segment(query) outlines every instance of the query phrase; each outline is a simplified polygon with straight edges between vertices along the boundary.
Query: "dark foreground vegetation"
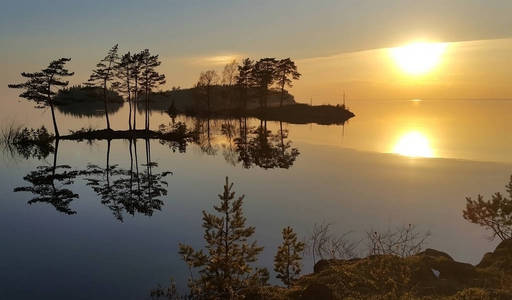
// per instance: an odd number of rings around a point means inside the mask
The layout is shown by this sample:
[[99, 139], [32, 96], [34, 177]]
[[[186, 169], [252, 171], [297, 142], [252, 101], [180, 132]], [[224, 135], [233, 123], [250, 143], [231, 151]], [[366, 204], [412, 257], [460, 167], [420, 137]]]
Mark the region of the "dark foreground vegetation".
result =
[[[244, 196], [236, 197], [232, 184], [226, 177], [223, 193], [219, 194], [219, 204], [214, 206], [215, 213], [203, 212], [203, 221], [205, 249], [196, 250], [187, 245], [179, 244], [179, 253], [190, 269], [189, 292], [181, 296], [172, 279], [169, 288], [159, 286], [150, 293], [151, 299], [357, 299], [512, 299], [512, 241], [508, 235], [512, 227], [512, 177], [506, 188], [510, 198], [497, 193], [487, 202], [479, 195], [477, 202], [468, 197], [463, 217], [492, 231], [492, 237], [499, 237], [502, 241], [493, 252], [487, 253], [476, 266], [456, 261], [448, 254], [432, 249], [423, 250], [424, 244], [430, 233], [419, 233], [413, 225], [404, 226], [388, 231], [368, 230], [366, 248], [360, 249], [361, 242], [349, 242], [346, 233], [336, 237], [329, 232], [329, 224], [316, 225], [311, 236], [301, 242], [290, 226], [283, 229], [283, 241], [277, 250], [274, 261], [274, 271], [285, 286], [268, 285], [270, 274], [266, 268], [255, 267], [258, 255], [265, 249], [251, 240], [256, 228], [247, 225], [242, 209]], [[320, 259], [314, 266], [314, 273], [300, 276], [304, 253]]]

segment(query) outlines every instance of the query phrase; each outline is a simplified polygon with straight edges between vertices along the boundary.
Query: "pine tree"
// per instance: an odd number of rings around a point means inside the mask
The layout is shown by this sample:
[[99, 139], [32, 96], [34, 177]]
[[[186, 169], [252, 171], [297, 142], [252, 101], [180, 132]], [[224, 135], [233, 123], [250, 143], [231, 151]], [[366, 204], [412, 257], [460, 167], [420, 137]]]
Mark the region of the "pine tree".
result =
[[489, 200], [484, 200], [483, 195], [478, 195], [476, 200], [466, 196], [466, 207], [463, 211], [463, 218], [472, 223], [477, 224], [492, 232], [489, 239], [493, 240], [497, 237], [503, 240], [512, 239], [512, 177], [511, 175], [509, 182], [506, 186], [506, 190], [508, 197], [499, 192], [493, 194]]
[[138, 53], [137, 53], [132, 56], [131, 75], [134, 84], [132, 92], [133, 98], [133, 130], [137, 130], [136, 125], [136, 121], [137, 105], [139, 97], [140, 88], [139, 83], [141, 78], [142, 66], [142, 52]]
[[252, 70], [254, 66], [254, 62], [249, 58], [243, 59], [242, 65], [238, 65], [238, 73], [236, 77], [236, 83], [240, 91], [240, 102], [244, 110], [246, 110], [247, 106], [248, 90], [253, 84]]
[[292, 228], [288, 226], [282, 230], [283, 240], [282, 245], [278, 247], [277, 253], [274, 259], [274, 271], [279, 274], [276, 277], [282, 281], [286, 286], [290, 287], [300, 273], [301, 271], [301, 253], [304, 251], [305, 243], [298, 241], [296, 233], [294, 233]]
[[[242, 206], [244, 197], [243, 195], [235, 199], [235, 192], [232, 191], [233, 183], [230, 184], [227, 177], [223, 193], [219, 195], [220, 205], [213, 207], [219, 215], [203, 212], [203, 228], [205, 229], [206, 253], [202, 250], [196, 251], [188, 245], [179, 244], [180, 254], [189, 267], [192, 274], [188, 284], [192, 295], [202, 299], [240, 299], [242, 291], [257, 282], [265, 282], [268, 277], [266, 270], [257, 268], [253, 270], [251, 263], [255, 262], [258, 254], [264, 249], [254, 242], [250, 243], [248, 239], [254, 234], [256, 228], [245, 225], [246, 219], [243, 215]], [[194, 280], [192, 268], [199, 268], [200, 278]]]
[[139, 59], [141, 69], [140, 84], [144, 92], [145, 98], [145, 127], [146, 131], [149, 131], [149, 96], [153, 88], [165, 84], [165, 75], [159, 73], [154, 69], [159, 66], [160, 66], [161, 62], [158, 57], [158, 55], [152, 55], [148, 49], [144, 49], [137, 57], [138, 61]]
[[31, 73], [21, 73], [22, 77], [28, 78], [25, 83], [17, 84], [9, 84], [8, 87], [11, 88], [23, 89], [24, 91], [19, 96], [28, 100], [36, 102], [36, 107], [41, 108], [49, 106], [51, 110], [53, 124], [56, 138], [59, 138], [59, 132], [55, 116], [54, 102], [54, 98], [57, 93], [56, 89], [66, 87], [69, 82], [61, 79], [63, 77], [68, 77], [75, 74], [64, 68], [65, 64], [71, 60], [71, 58], [61, 58], [51, 62], [48, 67], [39, 72]]
[[134, 88], [133, 83], [134, 77], [132, 71], [134, 68], [134, 60], [130, 52], [128, 52], [122, 56], [120, 61], [116, 68], [116, 76], [119, 81], [116, 82], [114, 86], [120, 92], [126, 95], [129, 106], [129, 130], [132, 130], [132, 113], [133, 105], [132, 96], [132, 92]]
[[110, 130], [111, 129], [110, 124], [108, 113], [108, 83], [114, 79], [114, 72], [117, 65], [119, 59], [118, 52], [118, 43], [110, 49], [105, 57], [96, 65], [96, 69], [93, 69], [92, 73], [87, 83], [88, 86], [92, 86], [99, 87], [103, 89], [105, 115], [107, 124], [107, 129]]
[[267, 108], [267, 100], [268, 90], [271, 85], [275, 82], [276, 78], [276, 66], [278, 62], [275, 58], [262, 58], [254, 64], [251, 74], [256, 86], [259, 88], [260, 96], [260, 108]]
[[285, 86], [292, 87], [292, 80], [298, 80], [301, 75], [297, 70], [297, 66], [295, 64], [290, 58], [286, 58], [278, 61], [276, 65], [276, 77], [277, 83], [281, 90], [280, 107], [282, 107], [284, 98]]

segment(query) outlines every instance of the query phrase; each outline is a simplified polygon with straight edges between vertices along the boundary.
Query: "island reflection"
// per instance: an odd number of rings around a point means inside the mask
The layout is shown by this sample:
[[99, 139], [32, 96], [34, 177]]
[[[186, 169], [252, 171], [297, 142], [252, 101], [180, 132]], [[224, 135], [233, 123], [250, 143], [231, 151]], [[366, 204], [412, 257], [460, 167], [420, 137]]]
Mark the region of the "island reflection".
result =
[[[111, 138], [103, 142], [91, 140], [85, 142], [91, 144], [104, 144], [105, 164], [82, 160], [83, 167], [74, 168], [58, 159], [59, 151], [62, 151], [64, 137], [57, 138], [49, 134], [44, 127], [40, 129], [19, 129], [19, 133], [27, 135], [22, 143], [20, 139], [6, 143], [3, 151], [23, 159], [44, 161], [53, 154], [52, 162], [48, 164], [41, 164], [22, 178], [29, 184], [13, 188], [15, 192], [30, 192], [35, 196], [27, 202], [30, 204], [41, 203], [51, 204], [57, 211], [70, 215], [78, 213], [71, 204], [81, 196], [76, 191], [87, 185], [97, 196], [101, 203], [111, 211], [115, 219], [123, 222], [125, 215], [139, 215], [151, 216], [165, 205], [165, 199], [168, 193], [168, 179], [172, 172], [168, 170], [158, 170], [158, 163], [151, 159], [151, 139], [128, 139], [123, 143], [128, 148], [129, 158], [127, 165], [111, 164]], [[299, 150], [289, 138], [289, 132], [280, 121], [277, 130], [270, 130], [267, 121], [244, 118], [229, 119], [193, 118], [188, 120], [192, 138], [185, 140], [159, 140], [160, 144], [168, 146], [170, 151], [185, 153], [190, 145], [206, 155], [221, 155], [228, 164], [244, 168], [279, 169], [290, 169], [300, 154]], [[173, 120], [172, 124], [159, 126], [161, 130], [166, 127], [187, 126]], [[144, 157], [140, 157], [140, 146], [141, 140], [144, 146], [143, 153]], [[68, 142], [85, 143], [81, 140]]]

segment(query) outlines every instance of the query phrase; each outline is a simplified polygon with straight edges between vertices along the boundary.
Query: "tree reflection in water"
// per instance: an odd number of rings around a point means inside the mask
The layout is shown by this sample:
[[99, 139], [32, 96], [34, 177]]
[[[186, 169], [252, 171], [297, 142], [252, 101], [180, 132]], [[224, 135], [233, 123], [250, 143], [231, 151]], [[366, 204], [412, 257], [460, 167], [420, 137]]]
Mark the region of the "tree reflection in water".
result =
[[194, 140], [202, 152], [208, 155], [214, 155], [218, 154], [220, 148], [222, 148], [222, 154], [226, 162], [234, 166], [239, 163], [245, 168], [250, 168], [255, 166], [266, 169], [279, 168], [287, 169], [291, 167], [300, 153], [297, 148], [292, 147], [292, 141], [288, 140], [288, 130], [284, 129], [281, 121], [279, 129], [275, 134], [268, 130], [266, 121], [260, 121], [260, 125], [255, 128], [249, 126], [247, 118], [233, 119], [222, 120], [220, 127], [220, 134], [224, 137], [225, 143], [216, 143], [215, 137], [213, 133], [213, 128], [216, 122], [209, 119], [195, 119], [195, 125], [196, 139]]
[[[78, 194], [72, 191], [70, 187], [77, 179], [83, 178], [98, 196], [102, 204], [108, 207], [118, 221], [123, 221], [123, 216], [125, 212], [131, 215], [138, 213], [151, 216], [155, 210], [161, 210], [164, 201], [160, 198], [167, 195], [167, 183], [164, 179], [172, 172], [167, 171], [154, 173], [154, 169], [158, 167], [158, 163], [151, 161], [151, 149], [150, 140], [145, 140], [146, 152], [146, 162], [140, 165], [145, 169], [140, 173], [139, 164], [136, 139], [129, 140], [130, 169], [123, 169], [119, 165], [110, 163], [111, 145], [111, 140], [107, 140], [106, 159], [106, 164], [104, 168], [94, 164], [88, 164], [85, 170], [74, 170], [68, 165], [57, 165], [59, 145], [59, 139], [55, 139], [55, 146], [47, 145], [43, 148], [53, 151], [54, 157], [52, 166], [43, 165], [28, 173], [23, 179], [28, 182], [29, 186], [15, 187], [14, 192], [30, 192], [36, 196], [27, 203], [49, 203], [58, 211], [70, 215], [77, 212], [69, 207], [72, 201], [79, 198]], [[40, 151], [33, 151], [33, 148], [23, 149], [21, 154], [33, 154], [29, 157], [40, 159]]]
[[282, 122], [280, 122], [280, 131], [274, 135], [267, 127], [266, 121], [261, 121], [260, 125], [255, 129], [248, 129], [246, 119], [240, 123], [240, 136], [235, 140], [237, 151], [239, 155], [239, 160], [242, 164], [244, 168], [249, 168], [254, 165], [265, 169], [276, 168], [282, 168], [287, 169], [291, 167], [300, 153], [297, 148], [292, 148], [292, 141], [285, 141], [288, 137], [288, 131], [283, 129]]
[[[162, 197], [167, 196], [167, 183], [164, 179], [172, 172], [166, 171], [154, 173], [158, 164], [151, 159], [151, 144], [149, 139], [145, 139], [145, 163], [139, 163], [136, 139], [128, 139], [130, 163], [129, 168], [123, 168], [110, 162], [111, 150], [111, 140], [107, 140], [106, 155], [106, 162], [104, 167], [89, 163], [84, 170], [74, 170], [68, 165], [57, 165], [59, 139], [54, 139], [54, 147], [51, 143], [53, 140], [48, 139], [47, 145], [29, 145], [25, 147], [19, 145], [12, 150], [18, 152], [23, 158], [44, 158], [50, 153], [54, 154], [52, 166], [39, 166], [23, 178], [31, 185], [14, 188], [15, 192], [30, 192], [36, 196], [27, 203], [49, 203], [59, 211], [68, 214], [77, 214], [69, 205], [80, 196], [71, 190], [71, 185], [78, 179], [84, 179], [87, 183], [98, 196], [102, 204], [109, 208], [117, 220], [123, 221], [126, 214], [134, 215], [139, 213], [150, 217], [156, 210], [160, 210], [164, 204]], [[219, 146], [216, 141], [220, 136], [214, 137], [214, 127], [221, 121], [220, 132], [226, 142], [222, 147], [222, 154], [226, 162], [232, 165], [240, 164], [244, 168], [260, 167], [264, 169], [281, 168], [288, 169], [293, 165], [300, 152], [294, 147], [288, 137], [288, 130], [284, 129], [282, 122], [275, 134], [267, 128], [267, 121], [261, 121], [258, 127], [249, 127], [247, 118], [239, 118], [230, 120], [218, 121], [207, 119], [194, 119], [195, 137], [192, 141], [198, 144], [201, 151], [209, 155], [216, 155], [219, 151]], [[179, 144], [168, 144], [173, 152], [177, 149], [181, 152], [185, 152], [187, 140]], [[168, 145], [164, 142], [160, 141], [164, 145]]]
[[[160, 197], [167, 195], [167, 182], [163, 179], [172, 172], [167, 171], [154, 174], [152, 169], [158, 167], [157, 163], [151, 161], [150, 142], [147, 138], [145, 141], [146, 149], [146, 163], [141, 165], [145, 168], [143, 172], [139, 172], [139, 168], [137, 146], [137, 140], [129, 140], [130, 165], [130, 169], [123, 169], [117, 165], [110, 165], [110, 141], [107, 142], [107, 156], [105, 168], [92, 164], [88, 165], [86, 170], [82, 173], [86, 175], [87, 184], [97, 193], [101, 200], [101, 202], [111, 210], [116, 219], [120, 221], [124, 221], [123, 212], [133, 215], [140, 213], [149, 216], [151, 216], [155, 210], [161, 210], [163, 203]], [[134, 166], [134, 158], [135, 160], [135, 169]]]
[[80, 196], [66, 187], [72, 184], [80, 172], [72, 169], [69, 165], [57, 165], [57, 158], [58, 154], [59, 140], [56, 138], [54, 149], [54, 157], [52, 166], [39, 166], [33, 171], [26, 175], [23, 179], [31, 184], [30, 186], [18, 187], [14, 188], [14, 192], [30, 192], [36, 196], [27, 202], [30, 204], [39, 203], [48, 203], [54, 206], [57, 211], [70, 215], [77, 213], [69, 207], [71, 202]]

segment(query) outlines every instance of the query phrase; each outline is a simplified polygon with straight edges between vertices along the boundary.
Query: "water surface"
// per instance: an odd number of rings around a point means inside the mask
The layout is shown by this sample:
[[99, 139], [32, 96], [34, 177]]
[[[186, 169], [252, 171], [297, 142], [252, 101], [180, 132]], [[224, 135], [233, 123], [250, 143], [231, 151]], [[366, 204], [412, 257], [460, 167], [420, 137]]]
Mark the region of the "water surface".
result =
[[[256, 239], [265, 249], [258, 263], [270, 269], [283, 226], [291, 225], [302, 236], [309, 234], [314, 223], [332, 222], [338, 232], [353, 231], [354, 240], [363, 237], [366, 230], [413, 223], [433, 234], [426, 246], [450, 253], [456, 260], [477, 263], [485, 252], [493, 249], [496, 244], [485, 239], [485, 232], [462, 219], [465, 197], [502, 191], [512, 171], [512, 138], [508, 112], [512, 111], [512, 102], [488, 100], [424, 100], [398, 101], [349, 101], [348, 106], [357, 115], [343, 126], [301, 125], [267, 122], [268, 135], [258, 135], [257, 128], [265, 124], [251, 118], [246, 125], [238, 120], [221, 120], [199, 121], [189, 118], [177, 117], [191, 126], [201, 126], [202, 132], [199, 144], [188, 144], [186, 148], [150, 141], [148, 160], [145, 141], [137, 140], [138, 171], [157, 175], [167, 171], [173, 172], [163, 177], [166, 195], [157, 196], [161, 204], [131, 209], [101, 198], [84, 175], [77, 176], [72, 184], [57, 183], [57, 188], [68, 189], [80, 196], [69, 201], [70, 215], [48, 202], [26, 203], [35, 196], [26, 192], [13, 192], [13, 188], [31, 185], [22, 178], [42, 166], [52, 166], [54, 157], [52, 153], [44, 159], [26, 158], [4, 151], [0, 162], [0, 221], [1, 259], [0, 298], [103, 299], [142, 299], [158, 283], [165, 283], [173, 276], [181, 288], [186, 284], [186, 267], [177, 254], [177, 244], [183, 242], [198, 247], [202, 245], [201, 210], [211, 210], [226, 176], [235, 182], [235, 190], [246, 195], [244, 208], [249, 224], [256, 227]], [[107, 166], [108, 141], [86, 142], [60, 141], [58, 149], [57, 164], [84, 171], [90, 163], [101, 169]], [[2, 121], [16, 120], [30, 127], [51, 126], [48, 112], [31, 109], [29, 104], [12, 102], [11, 113], [2, 113]], [[108, 179], [125, 178], [133, 169], [134, 147], [129, 141], [115, 140], [110, 143], [108, 164], [126, 172]], [[99, 116], [88, 117], [59, 113], [57, 117], [61, 128], [104, 127], [104, 120]], [[122, 107], [112, 118], [114, 129], [127, 128], [127, 107]], [[165, 114], [153, 112], [152, 127], [172, 120]], [[312, 261], [306, 258], [304, 272], [312, 271]], [[392, 152], [400, 152], [429, 158], [403, 156]], [[147, 171], [147, 161], [156, 163]]]

